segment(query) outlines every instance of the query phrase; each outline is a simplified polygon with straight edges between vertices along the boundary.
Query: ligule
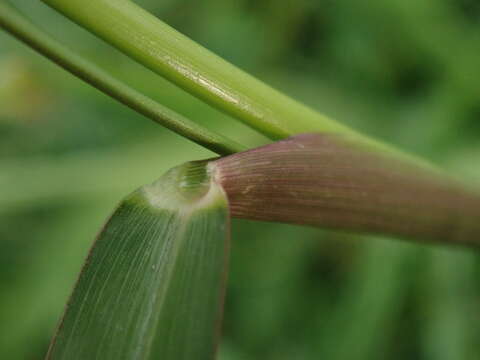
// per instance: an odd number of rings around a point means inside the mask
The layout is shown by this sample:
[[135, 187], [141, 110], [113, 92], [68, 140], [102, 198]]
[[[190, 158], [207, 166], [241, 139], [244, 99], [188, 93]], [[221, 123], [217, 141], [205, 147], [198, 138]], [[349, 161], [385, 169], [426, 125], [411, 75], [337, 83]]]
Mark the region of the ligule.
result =
[[218, 159], [210, 165], [216, 172], [216, 179], [227, 194], [232, 216], [240, 218], [308, 225], [353, 231], [388, 234], [420, 240], [429, 240], [453, 243], [480, 244], [480, 195], [436, 171], [410, 164], [403, 160], [376, 152], [366, 147], [356, 145], [338, 136], [317, 134], [303, 134], [255, 149]]

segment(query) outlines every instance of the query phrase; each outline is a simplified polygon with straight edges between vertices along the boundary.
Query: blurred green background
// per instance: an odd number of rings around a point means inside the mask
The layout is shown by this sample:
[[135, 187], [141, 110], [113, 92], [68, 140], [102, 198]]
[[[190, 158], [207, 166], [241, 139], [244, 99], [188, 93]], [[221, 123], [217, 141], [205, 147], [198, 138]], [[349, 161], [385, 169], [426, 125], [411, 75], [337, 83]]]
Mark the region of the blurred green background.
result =
[[[431, 159], [464, 179], [480, 184], [480, 3], [476, 0], [369, 0], [365, 1], [347, 0], [262, 0], [137, 0], [142, 5], [185, 34], [259, 78], [328, 115], [365, 132]], [[155, 179], [171, 167], [185, 161], [209, 157], [213, 154], [166, 130], [122, 106], [63, 71], [4, 33], [0, 35], [0, 359], [42, 359], [54, 328], [87, 251], [100, 225], [125, 194]], [[400, 241], [274, 224], [234, 221], [231, 271], [219, 360], [281, 359], [420, 359], [453, 360], [480, 359], [480, 256], [463, 249], [421, 246]], [[250, 145], [267, 141], [244, 126], [195, 99], [136, 64], [37, 1], [18, 0], [14, 3], [48, 32], [134, 86], [190, 118]]]

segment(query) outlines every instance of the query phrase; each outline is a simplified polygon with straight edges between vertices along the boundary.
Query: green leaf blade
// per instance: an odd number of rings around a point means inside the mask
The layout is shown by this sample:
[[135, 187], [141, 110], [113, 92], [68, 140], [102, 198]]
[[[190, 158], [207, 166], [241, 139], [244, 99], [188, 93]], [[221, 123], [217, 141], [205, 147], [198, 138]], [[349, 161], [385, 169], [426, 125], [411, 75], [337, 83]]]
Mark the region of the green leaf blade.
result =
[[192, 354], [199, 359], [214, 359], [223, 302], [228, 254], [228, 212], [225, 198], [221, 190], [214, 185], [194, 197], [193, 201], [183, 196], [177, 187], [185, 176], [182, 170], [170, 172], [155, 184], [144, 187], [131, 195], [119, 206], [105, 226], [93, 247], [76, 286], [48, 355], [47, 359], [154, 359], [160, 357], [164, 359], [192, 359]]
[[[195, 234], [202, 233], [210, 233], [216, 230], [212, 223], [225, 223], [224, 213], [220, 213], [217, 209], [212, 209], [194, 213], [189, 225], [185, 231], [187, 242], [183, 245], [189, 248], [191, 252], [195, 254], [195, 261], [190, 261], [185, 252], [179, 254], [174, 276], [176, 281], [172, 283], [169, 292], [177, 296], [169, 296], [166, 300], [167, 308], [175, 309], [175, 311], [163, 311], [158, 322], [170, 329], [170, 336], [160, 337], [153, 347], [152, 358], [179, 359], [213, 359], [217, 344], [220, 329], [221, 315], [217, 310], [223, 303], [225, 285], [209, 288], [204, 283], [217, 283], [226, 279], [226, 253], [229, 248], [217, 246], [221, 239], [212, 239], [207, 243], [203, 244], [197, 239]], [[187, 332], [190, 343], [172, 346], [172, 339], [180, 338], [183, 332]], [[205, 303], [200, 302], [197, 294], [203, 294]], [[203, 334], [205, 327], [212, 331]], [[223, 271], [210, 271], [213, 269], [223, 269]], [[185, 323], [189, 325], [187, 329], [184, 329]], [[196, 319], [193, 323], [191, 317]], [[205, 221], [207, 216], [210, 221]]]

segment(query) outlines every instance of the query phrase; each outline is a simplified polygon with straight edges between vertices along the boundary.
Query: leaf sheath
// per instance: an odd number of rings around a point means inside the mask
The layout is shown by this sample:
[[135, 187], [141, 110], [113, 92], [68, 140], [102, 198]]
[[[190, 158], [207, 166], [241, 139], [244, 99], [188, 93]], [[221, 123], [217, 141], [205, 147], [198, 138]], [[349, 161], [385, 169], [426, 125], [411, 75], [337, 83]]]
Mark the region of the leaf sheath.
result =
[[258, 148], [216, 160], [211, 166], [216, 169], [216, 180], [221, 184], [228, 196], [232, 216], [249, 219], [309, 225], [354, 231], [399, 235], [404, 237], [454, 243], [480, 244], [480, 198], [479, 194], [448, 178], [437, 173], [351, 143], [337, 136], [314, 134], [304, 134]]

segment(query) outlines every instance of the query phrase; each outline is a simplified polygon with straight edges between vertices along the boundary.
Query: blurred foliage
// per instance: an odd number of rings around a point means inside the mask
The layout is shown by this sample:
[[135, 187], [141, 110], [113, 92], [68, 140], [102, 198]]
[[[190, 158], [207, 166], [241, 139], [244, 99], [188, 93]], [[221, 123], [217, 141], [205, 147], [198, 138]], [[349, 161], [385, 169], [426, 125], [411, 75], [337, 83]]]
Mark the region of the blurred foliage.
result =
[[[141, 0], [137, 2], [176, 28], [228, 60], [318, 110], [363, 131], [429, 158], [465, 179], [480, 182], [480, 65], [480, 7], [477, 0], [428, 0], [416, 2], [400, 0], [339, 1], [329, 0], [208, 0], [197, 2], [182, 0]], [[0, 266], [0, 359], [41, 359], [77, 274], [95, 233], [120, 198], [140, 185], [151, 182], [169, 168], [184, 161], [213, 156], [209, 152], [161, 128], [82, 83], [1, 32], [0, 37]], [[477, 254], [463, 249], [435, 248], [396, 241], [275, 224], [234, 221], [231, 271], [220, 360], [277, 359], [429, 359], [444, 360], [477, 359], [480, 355], [480, 265]], [[257, 134], [150, 73], [38, 2], [18, 0], [15, 4], [56, 37], [156, 99], [199, 122], [249, 144]]]

